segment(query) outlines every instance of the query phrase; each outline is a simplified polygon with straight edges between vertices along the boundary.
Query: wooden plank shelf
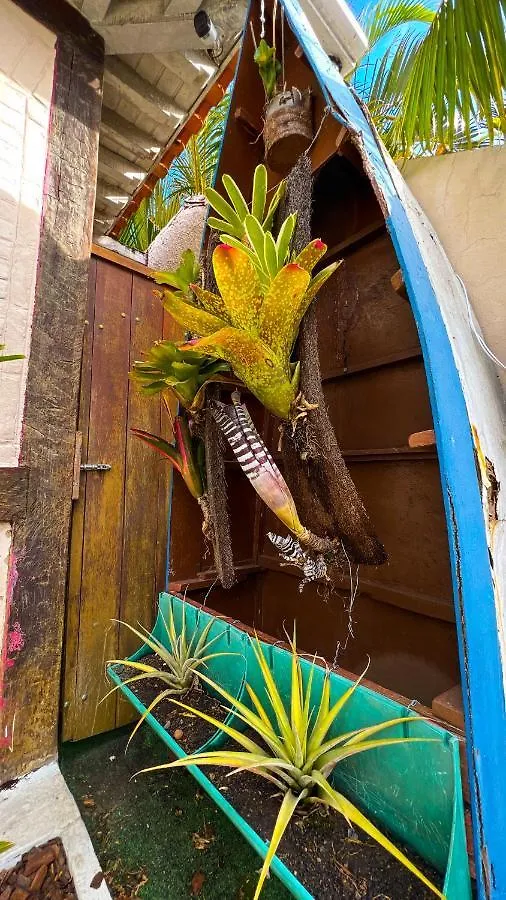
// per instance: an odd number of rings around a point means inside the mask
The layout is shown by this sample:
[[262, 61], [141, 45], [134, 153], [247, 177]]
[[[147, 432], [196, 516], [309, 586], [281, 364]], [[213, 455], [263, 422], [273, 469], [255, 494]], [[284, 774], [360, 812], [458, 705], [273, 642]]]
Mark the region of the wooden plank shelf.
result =
[[[191, 592], [204, 590], [213, 586], [216, 582], [218, 578], [216, 570], [208, 570], [186, 579], [180, 579], [169, 582], [169, 591], [174, 592], [183, 593], [186, 591]], [[249, 564], [238, 564], [235, 569], [237, 583], [243, 581], [251, 575], [255, 575], [263, 571], [264, 567], [260, 565], [248, 563]]]
[[356, 365], [342, 366], [330, 369], [323, 373], [322, 380], [323, 384], [343, 377], [347, 377], [364, 373], [383, 367], [398, 364], [415, 360], [422, 359], [422, 353], [420, 345], [395, 352], [379, 357], [372, 359]]
[[392, 289], [393, 288], [397, 294], [407, 300], [408, 297], [403, 275], [401, 269], [398, 269], [395, 273], [391, 278]]

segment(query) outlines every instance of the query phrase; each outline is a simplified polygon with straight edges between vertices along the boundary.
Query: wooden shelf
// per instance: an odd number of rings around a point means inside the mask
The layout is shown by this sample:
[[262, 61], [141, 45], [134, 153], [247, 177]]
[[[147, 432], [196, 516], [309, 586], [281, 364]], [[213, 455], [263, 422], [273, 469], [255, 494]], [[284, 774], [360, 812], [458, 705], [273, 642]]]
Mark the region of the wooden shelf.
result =
[[389, 354], [366, 361], [357, 365], [341, 366], [334, 369], [329, 369], [322, 377], [322, 384], [341, 378], [368, 372], [381, 367], [398, 364], [408, 361], [416, 360], [422, 358], [422, 352], [420, 346], [416, 346], [402, 351], [393, 352]]

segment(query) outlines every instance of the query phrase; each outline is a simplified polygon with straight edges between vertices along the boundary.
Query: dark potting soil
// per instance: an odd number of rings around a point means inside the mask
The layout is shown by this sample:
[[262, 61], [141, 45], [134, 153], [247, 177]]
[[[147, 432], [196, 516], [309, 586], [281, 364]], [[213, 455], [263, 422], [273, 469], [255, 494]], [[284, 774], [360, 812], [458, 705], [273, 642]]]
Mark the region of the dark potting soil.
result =
[[[155, 707], [152, 714], [157, 720], [187, 753], [193, 753], [205, 744], [217, 730], [199, 716], [190, 713], [173, 703], [170, 698], [166, 698]], [[225, 719], [229, 711], [223, 707], [218, 699], [211, 696], [197, 683], [185, 694], [174, 698], [211, 716], [222, 723]], [[154, 677], [127, 685], [146, 708], [166, 686], [163, 680]], [[165, 663], [155, 654], [150, 654], [142, 658], [143, 663], [159, 670], [167, 670]], [[117, 674], [124, 680], [138, 672], [125, 665], [116, 667]]]
[[[335, 811], [317, 807], [308, 813], [296, 813], [285, 833], [276, 854], [313, 896], [317, 900], [434, 900], [435, 895], [390, 854], [358, 828], [350, 828], [346, 820]], [[226, 769], [205, 767], [206, 773], [234, 807], [259, 835], [266, 840], [270, 839], [280, 805], [280, 797], [274, 786], [248, 772], [243, 772], [226, 777]], [[412, 852], [385, 831], [392, 840], [437, 888], [442, 889], [442, 877]]]
[[77, 900], [77, 896], [67, 864], [65, 852], [60, 839], [54, 839], [42, 845], [34, 848], [24, 854], [14, 868], [0, 872], [0, 900], [50, 900]]

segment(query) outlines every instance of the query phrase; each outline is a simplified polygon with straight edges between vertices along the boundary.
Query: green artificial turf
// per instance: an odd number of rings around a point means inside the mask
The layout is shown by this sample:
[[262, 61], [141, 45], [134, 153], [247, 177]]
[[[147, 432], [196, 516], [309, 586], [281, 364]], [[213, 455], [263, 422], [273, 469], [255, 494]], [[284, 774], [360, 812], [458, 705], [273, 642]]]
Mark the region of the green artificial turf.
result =
[[[122, 729], [80, 742], [62, 745], [60, 759], [61, 769], [82, 813], [113, 897], [117, 900], [139, 897], [143, 900], [184, 900], [195, 897], [205, 900], [250, 900], [253, 896], [261, 861], [234, 827], [200, 789], [190, 774], [178, 770], [140, 775], [131, 780], [131, 776], [141, 768], [167, 761], [163, 746], [146, 726], [134, 738], [125, 756], [125, 749], [130, 729]], [[271, 876], [262, 893], [262, 900], [287, 900], [291, 896], [275, 877]]]

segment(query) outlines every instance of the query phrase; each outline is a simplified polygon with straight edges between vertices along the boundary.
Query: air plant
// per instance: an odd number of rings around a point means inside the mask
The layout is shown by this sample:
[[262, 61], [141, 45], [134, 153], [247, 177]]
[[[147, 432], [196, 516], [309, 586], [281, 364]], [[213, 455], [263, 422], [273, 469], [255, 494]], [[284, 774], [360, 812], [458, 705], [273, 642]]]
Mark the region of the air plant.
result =
[[217, 381], [230, 381], [230, 366], [224, 360], [217, 360], [192, 349], [192, 343], [178, 343], [163, 340], [156, 342], [145, 355], [145, 359], [134, 362], [130, 375], [145, 395], [153, 395], [168, 391], [172, 392], [181, 405], [192, 413], [202, 408], [205, 397], [205, 388], [208, 382]]
[[[244, 226], [245, 242], [229, 233], [220, 235], [227, 242], [218, 246], [213, 253], [213, 268], [220, 294], [215, 294], [196, 284], [190, 285], [196, 298], [193, 302], [176, 291], [164, 291], [164, 305], [175, 320], [185, 328], [203, 337], [192, 344], [192, 350], [228, 362], [236, 376], [241, 379], [266, 408], [281, 419], [294, 421], [308, 408], [303, 398], [298, 398], [299, 368], [290, 358], [302, 318], [317, 292], [338, 266], [339, 262], [332, 263], [312, 278], [311, 272], [327, 250], [326, 244], [319, 240], [311, 241], [294, 259], [290, 259], [290, 243], [295, 223], [295, 215], [289, 216], [282, 225], [276, 242], [264, 220], [266, 185], [264, 176], [259, 174], [265, 167], [259, 166], [255, 173], [252, 207], [256, 214], [252, 214], [237, 187], [231, 190], [232, 178], [225, 182], [233, 207], [220, 197], [223, 204], [219, 211], [229, 216], [230, 226], [239, 235]], [[210, 197], [217, 209], [216, 200]]]
[[[224, 652], [214, 653], [209, 652], [214, 643], [220, 638], [221, 633], [209, 640], [209, 633], [214, 620], [209, 621], [199, 636], [196, 628], [189, 639], [186, 633], [186, 613], [183, 605], [181, 631], [177, 634], [172, 608], [169, 608], [168, 623], [160, 612], [168, 643], [168, 647], [160, 640], [140, 624], [138, 629], [127, 623], [115, 620], [126, 627], [155, 653], [165, 666], [159, 669], [140, 660], [120, 659], [108, 660], [107, 667], [119, 665], [133, 669], [138, 673], [122, 681], [126, 685], [154, 678], [164, 681], [165, 688], [155, 697], [136, 724], [129, 739], [130, 742], [148, 714], [152, 712], [160, 702], [168, 697], [182, 696], [194, 687], [198, 681], [201, 668], [205, 667], [208, 661], [218, 656], [234, 654]], [[104, 700], [117, 690], [120, 685], [116, 685], [105, 695]]]
[[254, 56], [254, 61], [257, 65], [264, 88], [267, 101], [271, 100], [275, 92], [279, 76], [281, 72], [281, 64], [276, 57], [276, 50], [275, 46], [270, 46], [263, 37], [258, 44]]
[[253, 772], [278, 788], [283, 797], [254, 896], [254, 900], [259, 897], [277, 848], [297, 808], [318, 805], [334, 809], [376, 841], [439, 897], [444, 896], [423, 874], [366, 816], [332, 785], [331, 776], [335, 768], [343, 761], [363, 752], [393, 745], [432, 740], [418, 737], [378, 737], [379, 733], [408, 721], [413, 723], [413, 717], [402, 717], [343, 733], [336, 733], [336, 721], [361, 681], [362, 675], [332, 706], [330, 700], [330, 673], [327, 668], [316, 706], [313, 689], [314, 666], [312, 666], [305, 685], [300, 658], [296, 651], [295, 634], [292, 642], [291, 687], [289, 702], [284, 702], [258, 639], [251, 641], [254, 655], [263, 679], [265, 699], [260, 698], [249, 683], [245, 685], [251, 704], [251, 708], [232, 696], [221, 686], [201, 673], [200, 678], [229, 703], [236, 717], [258, 737], [258, 741], [230, 726], [177, 700], [171, 701], [225, 732], [241, 749], [222, 750], [199, 753], [142, 770], [146, 772], [190, 765], [215, 765], [233, 769], [231, 775], [245, 770]]

